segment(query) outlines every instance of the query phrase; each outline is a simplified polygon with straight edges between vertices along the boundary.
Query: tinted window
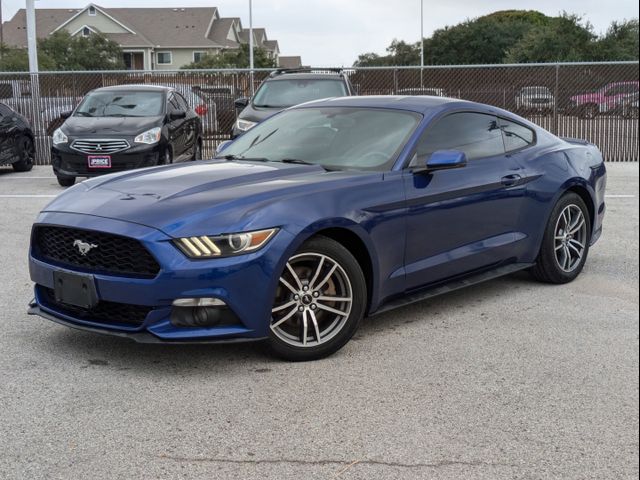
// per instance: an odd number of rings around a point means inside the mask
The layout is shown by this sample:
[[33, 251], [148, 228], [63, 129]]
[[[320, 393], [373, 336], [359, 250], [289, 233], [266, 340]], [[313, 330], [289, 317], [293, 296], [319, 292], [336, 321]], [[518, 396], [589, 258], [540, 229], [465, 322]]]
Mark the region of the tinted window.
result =
[[186, 111], [190, 109], [188, 104], [186, 100], [180, 94], [176, 92], [174, 95], [180, 109]]
[[302, 79], [292, 80], [274, 80], [265, 82], [260, 88], [256, 94], [252, 104], [258, 107], [266, 107], [283, 108], [314, 100], [331, 97], [339, 97], [347, 95], [346, 86], [342, 80]]
[[475, 113], [455, 113], [438, 120], [435, 124], [429, 127], [419, 142], [417, 152], [420, 164], [434, 152], [441, 150], [455, 150], [464, 152], [468, 160], [504, 154], [504, 145], [497, 118], [491, 115]]
[[176, 112], [180, 110], [180, 107], [176, 98], [173, 94], [169, 97], [168, 102], [168, 111], [169, 113]]
[[327, 107], [329, 108], [301, 108], [280, 113], [261, 123], [245, 133], [222, 152], [224, 156], [231, 155], [241, 158], [260, 158], [272, 161], [300, 161], [323, 165], [329, 169], [386, 170], [390, 168], [404, 144], [419, 122], [420, 116], [410, 112], [391, 110], [366, 108]]
[[163, 113], [163, 94], [159, 92], [144, 91], [130, 92], [113, 90], [115, 91], [99, 91], [87, 94], [74, 113], [74, 116], [93, 117], [135, 117], [158, 116]]
[[505, 150], [508, 152], [520, 149], [532, 145], [535, 141], [535, 132], [529, 128], [514, 122], [509, 121], [504, 119], [500, 119], [501, 126], [504, 138]]

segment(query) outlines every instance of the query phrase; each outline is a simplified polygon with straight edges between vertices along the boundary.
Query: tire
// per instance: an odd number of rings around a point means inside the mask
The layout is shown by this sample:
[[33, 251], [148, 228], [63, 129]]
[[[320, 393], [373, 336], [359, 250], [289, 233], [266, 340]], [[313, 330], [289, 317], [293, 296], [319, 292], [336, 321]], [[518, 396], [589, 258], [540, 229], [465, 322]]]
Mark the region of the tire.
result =
[[[273, 306], [269, 332], [269, 347], [275, 355], [290, 361], [306, 361], [319, 359], [332, 354], [344, 346], [355, 333], [365, 312], [367, 303], [367, 292], [365, 278], [358, 262], [346, 248], [337, 242], [326, 237], [318, 236], [309, 240], [289, 259], [279, 282]], [[338, 301], [331, 301], [330, 298], [342, 299]]]
[[584, 106], [582, 110], [582, 114], [583, 118], [588, 119], [593, 119], [599, 114], [599, 110], [597, 105], [595, 104], [588, 104]]
[[75, 177], [57, 176], [57, 180], [60, 186], [65, 187], [70, 187], [74, 185], [76, 180]]
[[165, 165], [172, 164], [173, 160], [170, 148], [166, 148], [161, 158], [158, 159], [158, 165]]
[[17, 148], [20, 159], [12, 164], [13, 170], [17, 172], [25, 172], [30, 171], [33, 167], [35, 152], [33, 142], [29, 136], [21, 136], [18, 140]]
[[[547, 283], [562, 284], [573, 281], [581, 272], [588, 256], [591, 230], [591, 222], [588, 210], [582, 198], [574, 193], [570, 192], [562, 196], [552, 211], [544, 234], [540, 251], [535, 265], [530, 271], [536, 280]], [[571, 227], [571, 231], [565, 228], [567, 222]]]
[[202, 160], [202, 141], [198, 140], [191, 160], [194, 161], [198, 160]]

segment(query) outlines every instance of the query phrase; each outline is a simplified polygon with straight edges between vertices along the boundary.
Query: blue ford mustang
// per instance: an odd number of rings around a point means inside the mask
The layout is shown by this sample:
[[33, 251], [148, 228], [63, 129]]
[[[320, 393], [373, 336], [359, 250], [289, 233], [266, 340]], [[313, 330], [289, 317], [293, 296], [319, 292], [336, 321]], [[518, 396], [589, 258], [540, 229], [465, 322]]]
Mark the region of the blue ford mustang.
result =
[[267, 339], [274, 353], [291, 360], [317, 359], [335, 352], [350, 339], [364, 316], [526, 268], [539, 280], [558, 284], [572, 281], [583, 268], [590, 247], [600, 236], [604, 214], [605, 168], [599, 149], [587, 142], [559, 138], [508, 111], [459, 100], [430, 97], [351, 97], [323, 100], [291, 108], [258, 125], [222, 149], [214, 160], [127, 172], [88, 180], [66, 191], [45, 208], [32, 228], [30, 271], [36, 290], [29, 312], [74, 328], [123, 336], [143, 342], [226, 342]]

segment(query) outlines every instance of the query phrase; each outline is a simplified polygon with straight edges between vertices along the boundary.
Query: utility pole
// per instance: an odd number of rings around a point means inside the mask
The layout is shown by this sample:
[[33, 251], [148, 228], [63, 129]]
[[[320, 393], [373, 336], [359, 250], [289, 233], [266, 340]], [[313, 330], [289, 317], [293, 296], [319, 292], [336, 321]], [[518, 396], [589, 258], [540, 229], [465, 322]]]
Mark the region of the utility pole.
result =
[[2, 59], [4, 50], [3, 31], [2, 7], [2, 1], [0, 0], [0, 59]]
[[424, 58], [424, 33], [423, 18], [424, 4], [424, 0], [420, 0], [420, 47], [421, 57], [420, 68], [420, 85], [423, 89], [423, 80]]
[[37, 53], [36, 34], [35, 11], [34, 0], [26, 0], [26, 12], [27, 34], [28, 57], [29, 61], [29, 72], [37, 74], [38, 70]]
[[39, 97], [40, 99], [39, 90], [38, 63], [37, 54], [37, 44], [34, 0], [26, 0], [27, 45], [28, 49], [29, 68], [31, 84], [31, 106], [32, 110], [31, 115], [32, 122], [37, 135], [41, 134], [43, 129], [41, 120], [39, 114]]
[[252, 97], [254, 93], [254, 41], [253, 32], [252, 9], [252, 0], [249, 0], [249, 48], [250, 78], [251, 86], [250, 88], [251, 94]]

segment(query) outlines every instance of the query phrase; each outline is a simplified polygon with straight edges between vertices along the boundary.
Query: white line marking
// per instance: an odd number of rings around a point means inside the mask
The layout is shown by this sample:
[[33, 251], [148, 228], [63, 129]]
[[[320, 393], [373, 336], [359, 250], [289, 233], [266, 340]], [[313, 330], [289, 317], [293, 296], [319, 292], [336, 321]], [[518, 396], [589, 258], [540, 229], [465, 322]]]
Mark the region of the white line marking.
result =
[[627, 194], [607, 194], [606, 193], [605, 198], [635, 198], [636, 196], [637, 195]]
[[13, 195], [0, 195], [0, 198], [54, 198], [58, 196], [56, 195], [31, 195], [15, 194]]
[[56, 178], [57, 177], [47, 176], [8, 176], [5, 178], [10, 179], [48, 179], [55, 180]]

